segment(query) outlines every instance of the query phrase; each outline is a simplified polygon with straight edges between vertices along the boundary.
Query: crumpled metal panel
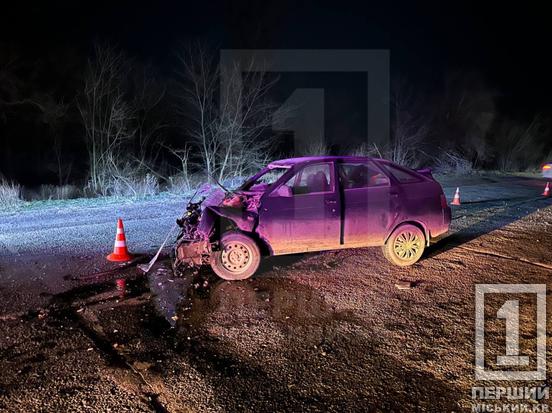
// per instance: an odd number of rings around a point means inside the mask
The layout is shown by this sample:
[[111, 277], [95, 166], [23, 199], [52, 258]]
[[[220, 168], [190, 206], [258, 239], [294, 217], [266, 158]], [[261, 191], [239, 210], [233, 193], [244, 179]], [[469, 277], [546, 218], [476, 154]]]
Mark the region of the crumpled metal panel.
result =
[[187, 264], [189, 266], [199, 266], [205, 264], [205, 258], [210, 254], [211, 250], [210, 244], [208, 240], [201, 241], [188, 243], [181, 243], [176, 249], [177, 261], [181, 263]]
[[[219, 207], [211, 206], [206, 209], [219, 216], [227, 218], [233, 222], [241, 230], [247, 232], [252, 232], [254, 228], [258, 218], [257, 214], [243, 210], [231, 208]], [[200, 227], [203, 223], [203, 216], [202, 218], [202, 222], [200, 222]]]

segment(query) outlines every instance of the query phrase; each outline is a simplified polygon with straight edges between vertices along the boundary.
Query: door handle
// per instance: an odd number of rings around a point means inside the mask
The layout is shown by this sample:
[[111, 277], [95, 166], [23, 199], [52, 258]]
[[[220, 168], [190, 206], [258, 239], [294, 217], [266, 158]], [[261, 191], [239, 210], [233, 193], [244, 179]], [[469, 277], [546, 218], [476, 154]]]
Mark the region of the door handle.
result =
[[326, 204], [330, 205], [334, 205], [338, 203], [337, 202], [336, 200], [326, 200], [326, 202], [325, 200]]

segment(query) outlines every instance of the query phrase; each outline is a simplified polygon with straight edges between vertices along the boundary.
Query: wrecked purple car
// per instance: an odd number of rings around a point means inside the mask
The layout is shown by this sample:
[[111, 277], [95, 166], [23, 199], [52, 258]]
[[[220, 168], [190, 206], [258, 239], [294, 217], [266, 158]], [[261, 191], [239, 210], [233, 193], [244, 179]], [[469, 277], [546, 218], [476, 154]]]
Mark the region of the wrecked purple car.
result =
[[258, 268], [262, 256], [373, 246], [381, 246], [385, 257], [394, 264], [405, 267], [417, 262], [430, 242], [448, 231], [451, 218], [451, 212], [441, 187], [433, 178], [429, 169], [414, 171], [385, 160], [361, 157], [325, 156], [279, 160], [270, 164], [233, 191], [218, 190], [195, 204], [190, 200], [186, 213], [178, 222], [182, 229], [175, 246], [175, 266], [177, 270], [209, 264], [217, 275], [226, 280], [241, 280], [252, 276]]

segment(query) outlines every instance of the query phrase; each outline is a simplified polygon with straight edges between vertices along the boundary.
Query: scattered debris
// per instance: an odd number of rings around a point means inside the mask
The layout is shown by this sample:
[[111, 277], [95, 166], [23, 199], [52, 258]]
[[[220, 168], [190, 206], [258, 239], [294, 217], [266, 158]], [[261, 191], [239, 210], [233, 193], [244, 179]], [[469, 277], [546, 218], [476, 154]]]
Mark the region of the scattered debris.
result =
[[118, 291], [124, 291], [126, 287], [126, 280], [123, 278], [121, 278], [116, 280], [116, 286]]
[[395, 282], [395, 287], [400, 290], [409, 290], [413, 288], [415, 286], [413, 282], [400, 280], [396, 284]]
[[153, 364], [151, 363], [139, 361], [134, 361], [132, 364], [135, 369], [140, 370], [147, 370], [152, 367]]
[[169, 238], [173, 232], [177, 227], [177, 223], [171, 227], [171, 228], [157, 252], [154, 256], [149, 262], [148, 264], [142, 264], [137, 266], [137, 268], [145, 274], [147, 274], [155, 263], [159, 257], [160, 254], [162, 250], [165, 246]]

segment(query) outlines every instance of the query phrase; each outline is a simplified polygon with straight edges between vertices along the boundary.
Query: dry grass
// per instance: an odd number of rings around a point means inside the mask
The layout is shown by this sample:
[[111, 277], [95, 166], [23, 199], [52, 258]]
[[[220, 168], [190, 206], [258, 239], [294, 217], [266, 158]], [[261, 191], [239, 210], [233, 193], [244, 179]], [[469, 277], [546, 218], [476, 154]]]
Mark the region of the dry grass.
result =
[[467, 175], [473, 172], [473, 167], [472, 162], [467, 159], [459, 153], [452, 151], [443, 151], [442, 153], [435, 157], [434, 161], [435, 163], [435, 173], [445, 174]]
[[55, 185], [41, 185], [38, 193], [39, 199], [44, 200], [57, 200], [74, 199], [82, 196], [82, 192], [79, 188], [74, 185], [63, 185], [59, 186]]
[[102, 184], [100, 188], [96, 187], [96, 191], [92, 187], [92, 183], [89, 183], [84, 189], [84, 193], [89, 196], [110, 196], [124, 198], [139, 199], [158, 194], [160, 190], [159, 182], [156, 177], [148, 173], [144, 174], [138, 173], [132, 173], [127, 170], [125, 171], [119, 170], [102, 179]]
[[16, 206], [22, 202], [21, 195], [21, 189], [20, 185], [15, 183], [4, 180], [0, 180], [0, 208], [10, 208]]

